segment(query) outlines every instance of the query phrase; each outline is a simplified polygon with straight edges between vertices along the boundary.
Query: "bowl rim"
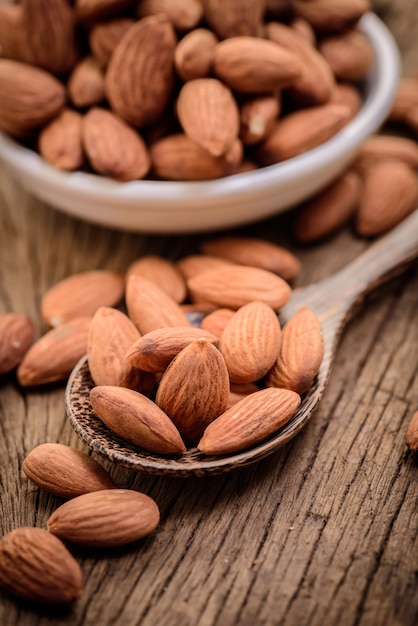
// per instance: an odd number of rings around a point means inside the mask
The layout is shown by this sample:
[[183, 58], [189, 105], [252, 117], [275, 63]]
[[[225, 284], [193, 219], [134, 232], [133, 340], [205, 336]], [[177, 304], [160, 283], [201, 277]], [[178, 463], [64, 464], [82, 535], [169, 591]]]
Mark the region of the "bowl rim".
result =
[[[238, 194], [275, 188], [281, 180], [288, 182], [299, 178], [338, 159], [342, 151], [352, 152], [361, 140], [380, 127], [392, 104], [400, 69], [400, 55], [392, 34], [376, 14], [368, 12], [359, 20], [358, 27], [368, 37], [375, 51], [375, 65], [367, 80], [372, 86], [372, 92], [366, 99], [359, 113], [345, 127], [329, 140], [307, 152], [284, 161], [249, 172], [235, 174], [222, 178], [205, 181], [166, 181], [140, 180], [121, 183], [99, 175], [80, 171], [66, 172], [58, 169], [43, 160], [39, 154], [20, 144], [5, 133], [0, 132], [0, 158], [22, 173], [26, 173], [62, 190], [81, 195], [87, 199], [125, 201], [145, 201], [149, 204], [164, 202], [175, 207], [178, 201], [188, 198], [208, 199], [221, 198], [224, 202]], [[194, 212], [199, 210], [199, 202], [184, 205], [184, 210]], [[138, 209], [138, 204], [132, 204], [133, 209]]]

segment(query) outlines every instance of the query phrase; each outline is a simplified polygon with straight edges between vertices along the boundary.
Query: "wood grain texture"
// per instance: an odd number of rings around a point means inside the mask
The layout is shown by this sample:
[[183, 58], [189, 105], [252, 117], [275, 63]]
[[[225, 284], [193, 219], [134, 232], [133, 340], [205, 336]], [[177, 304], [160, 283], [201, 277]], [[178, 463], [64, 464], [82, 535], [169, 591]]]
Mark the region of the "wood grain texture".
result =
[[[98, 626], [372, 626], [415, 626], [418, 622], [418, 526], [417, 522], [418, 458], [407, 450], [404, 439], [409, 420], [418, 407], [418, 269], [417, 264], [376, 292], [346, 328], [341, 339], [329, 386], [314, 417], [297, 437], [271, 457], [230, 474], [203, 478], [168, 478], [145, 475], [114, 466], [98, 457], [119, 486], [141, 490], [155, 498], [161, 510], [161, 524], [151, 536], [128, 547], [109, 550], [90, 550], [69, 546], [84, 571], [84, 595], [71, 607], [57, 610], [23, 603], [0, 591], [0, 624], [7, 626]], [[0, 312], [25, 312], [34, 319], [38, 334], [45, 330], [39, 315], [40, 295], [58, 280], [74, 272], [102, 268], [124, 271], [133, 260], [144, 254], [160, 254], [173, 260], [196, 250], [202, 236], [170, 237], [128, 234], [83, 223], [58, 212], [31, 197], [0, 166]], [[13, 373], [0, 381], [0, 535], [23, 525], [45, 527], [47, 518], [62, 501], [38, 490], [28, 482], [21, 470], [23, 458], [34, 446], [47, 441], [56, 441], [85, 449], [65, 418], [63, 384], [43, 390], [20, 390]], [[294, 248], [286, 232], [290, 216], [281, 216], [233, 232], [266, 238], [291, 247], [304, 265], [297, 284], [308, 284], [341, 268], [368, 246], [367, 242], [354, 237], [349, 228], [319, 246]], [[406, 74], [418, 67], [418, 44], [416, 38], [417, 0], [396, 3], [380, 0], [375, 5], [400, 42]]]

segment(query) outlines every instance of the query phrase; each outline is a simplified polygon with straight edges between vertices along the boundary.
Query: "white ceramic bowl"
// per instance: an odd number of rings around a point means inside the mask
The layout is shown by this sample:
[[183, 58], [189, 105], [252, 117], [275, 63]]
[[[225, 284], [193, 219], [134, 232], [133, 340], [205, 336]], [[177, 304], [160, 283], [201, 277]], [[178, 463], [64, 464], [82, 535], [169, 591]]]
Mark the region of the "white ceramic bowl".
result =
[[400, 62], [397, 47], [390, 32], [374, 13], [363, 15], [359, 25], [372, 44], [376, 59], [375, 66], [365, 82], [365, 100], [361, 111], [347, 126], [330, 140], [309, 152], [278, 164], [212, 181], [196, 182], [140, 181], [120, 183], [98, 176], [80, 172], [68, 173], [55, 169], [33, 152], [23, 147], [0, 132], [0, 158], [26, 189], [55, 208], [85, 220], [123, 230], [152, 233], [184, 233], [208, 231], [242, 225], [263, 219], [288, 209], [301, 202], [331, 182], [344, 169], [362, 141], [381, 126], [391, 106], [399, 77]]

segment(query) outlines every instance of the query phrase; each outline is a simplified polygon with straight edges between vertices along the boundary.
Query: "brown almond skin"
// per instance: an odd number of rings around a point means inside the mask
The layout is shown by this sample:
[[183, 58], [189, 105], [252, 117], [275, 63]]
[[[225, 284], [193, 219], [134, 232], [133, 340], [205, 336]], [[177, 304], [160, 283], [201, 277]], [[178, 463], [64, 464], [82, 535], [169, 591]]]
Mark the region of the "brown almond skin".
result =
[[238, 106], [231, 90], [216, 78], [199, 78], [186, 82], [182, 87], [178, 95], [176, 106], [177, 114], [181, 125], [185, 133], [194, 141], [216, 157], [223, 155], [227, 151], [238, 136], [240, 124], [240, 118]]
[[194, 29], [201, 20], [203, 16], [203, 7], [200, 0], [141, 0], [137, 8], [137, 14], [140, 18], [161, 13], [166, 14], [169, 18], [176, 30], [180, 32], [186, 32]]
[[366, 0], [347, 0], [336, 2], [332, 0], [294, 0], [294, 5], [297, 15], [303, 18], [311, 24], [315, 31], [323, 34], [337, 32], [354, 26], [362, 16], [365, 13], [370, 10], [370, 3]]
[[25, 62], [27, 59], [28, 51], [25, 44], [26, 38], [22, 23], [22, 7], [14, 4], [0, 4], [0, 51], [1, 57]]
[[289, 93], [292, 102], [299, 105], [310, 106], [325, 104], [329, 99], [336, 83], [334, 75], [329, 64], [314, 45], [303, 35], [290, 26], [277, 22], [271, 22], [266, 25], [266, 35], [270, 40], [291, 51], [298, 57], [301, 63], [301, 73], [290, 88]]
[[234, 310], [227, 308], [222, 307], [216, 309], [205, 316], [202, 320], [200, 326], [202, 329], [210, 332], [216, 336], [216, 337], [221, 338], [224, 329], [227, 324], [235, 314]]
[[115, 18], [110, 20], [95, 23], [90, 30], [88, 36], [89, 46], [94, 56], [102, 67], [106, 68], [114, 49], [119, 42], [128, 30], [135, 22], [132, 18]]
[[65, 89], [62, 83], [51, 74], [39, 68], [23, 63], [7, 59], [0, 59], [0, 91], [1, 95], [0, 104], [0, 129], [16, 137], [25, 137], [51, 120], [65, 107]]
[[386, 160], [399, 160], [404, 162], [414, 169], [418, 170], [418, 143], [415, 141], [406, 137], [386, 135], [373, 135], [364, 141], [357, 154], [355, 165], [356, 169], [360, 167], [360, 172], [369, 166], [373, 166], [377, 161]]
[[150, 158], [148, 149], [142, 136], [128, 124], [110, 111], [97, 107], [91, 107], [83, 118], [82, 135], [82, 141], [84, 149], [91, 166], [95, 172], [122, 182], [126, 182], [141, 179], [147, 174], [150, 168]]
[[247, 266], [230, 265], [207, 271], [188, 280], [189, 291], [192, 298], [198, 301], [210, 302], [219, 307], [231, 308], [235, 310], [254, 300], [260, 300], [268, 304], [273, 308], [277, 309], [284, 305], [290, 297], [291, 289], [287, 282], [280, 277], [266, 270]]
[[100, 19], [110, 18], [119, 13], [133, 4], [133, 0], [75, 0], [75, 10], [79, 19], [88, 23], [93, 23]]
[[47, 332], [33, 344], [26, 353], [17, 370], [17, 377], [19, 384], [23, 387], [39, 386], [66, 380], [77, 363], [87, 350], [87, 341], [91, 317], [83, 316], [71, 320]]
[[68, 0], [38, 0], [34, 2], [30, 0], [21, 0], [20, 4], [22, 8], [22, 25], [25, 36], [25, 46], [29, 52], [26, 61], [33, 65], [44, 69], [56, 75], [65, 76], [74, 66], [78, 59], [79, 55], [76, 31], [75, 14], [73, 7], [69, 5]]
[[126, 359], [132, 366], [146, 371], [155, 373], [164, 372], [168, 366], [177, 354], [193, 341], [202, 338], [217, 346], [219, 340], [210, 332], [199, 328], [189, 327], [172, 327], [157, 329], [146, 334], [141, 337], [131, 346], [126, 355]]
[[400, 78], [394, 100], [390, 111], [388, 115], [388, 120], [395, 122], [404, 122], [405, 117], [409, 110], [415, 107], [418, 107], [418, 81], [416, 77], [410, 77], [406, 78]]
[[100, 307], [94, 315], [89, 328], [87, 350], [88, 363], [91, 376], [96, 385], [112, 385], [130, 388], [149, 396], [153, 391], [155, 387], [154, 377], [129, 363], [126, 358], [126, 353], [140, 337], [139, 331], [130, 319], [122, 312], [111, 307]]
[[129, 316], [142, 335], [159, 328], [184, 326], [190, 327], [191, 323], [181, 309], [178, 303], [173, 300], [170, 296], [153, 282], [136, 273], [131, 273], [128, 277], [126, 291], [126, 304]]
[[49, 325], [54, 326], [64, 323], [76, 317], [94, 314], [100, 306], [114, 306], [122, 300], [125, 288], [125, 279], [123, 274], [107, 270], [92, 270], [74, 274], [61, 280], [46, 291], [41, 300], [41, 312], [43, 320]]
[[239, 136], [245, 146], [253, 145], [265, 139], [274, 127], [274, 122], [279, 116], [281, 109], [281, 96], [278, 94], [269, 94], [250, 96], [240, 105], [240, 131]]
[[328, 101], [328, 104], [337, 104], [346, 106], [350, 112], [349, 120], [353, 119], [361, 109], [363, 102], [361, 93], [356, 85], [349, 83], [337, 83], [334, 88]]
[[350, 110], [346, 105], [325, 104], [295, 111], [290, 113], [278, 121], [268, 138], [258, 148], [256, 154], [257, 160], [263, 165], [270, 165], [296, 156], [324, 143], [344, 127], [350, 118]]
[[104, 468], [90, 456], [79, 450], [60, 443], [44, 443], [32, 449], [23, 461], [22, 468], [27, 477], [39, 488], [58, 497], [65, 498], [73, 498], [85, 493], [106, 489], [111, 489], [115, 488], [114, 482]]
[[361, 180], [358, 174], [353, 170], [349, 170], [326, 188], [303, 205], [297, 215], [294, 225], [294, 235], [297, 240], [302, 243], [314, 242], [334, 234], [340, 228], [345, 225], [354, 214], [360, 201], [361, 189]]
[[150, 147], [152, 168], [156, 176], [163, 179], [174, 180], [209, 180], [225, 176], [235, 172], [242, 160], [243, 150], [241, 141], [236, 139], [227, 152], [220, 156], [216, 157], [203, 148], [184, 133], [175, 133], [154, 142]]
[[142, 18], [129, 29], [116, 46], [108, 65], [106, 76], [106, 93], [112, 109], [125, 120], [136, 127], [148, 125], [160, 118], [167, 106], [171, 97], [174, 85], [174, 52], [177, 42], [176, 36], [170, 20], [163, 14]]
[[248, 383], [260, 380], [271, 368], [276, 361], [279, 352], [281, 339], [281, 329], [277, 315], [271, 307], [263, 302], [254, 301], [240, 308], [231, 319], [224, 328], [220, 342], [220, 350], [226, 362], [231, 382], [236, 383]]
[[285, 248], [269, 241], [253, 237], [235, 236], [221, 237], [201, 242], [200, 248], [203, 253], [212, 256], [218, 256], [229, 261], [243, 265], [261, 268], [277, 274], [287, 281], [294, 279], [299, 273], [302, 265], [295, 255]]
[[271, 41], [259, 38], [241, 36], [243, 37], [232, 37], [218, 43], [215, 49], [215, 53], [213, 70], [215, 75], [231, 88], [239, 92], [253, 94], [273, 91], [291, 86], [300, 75], [301, 71], [300, 61], [295, 54]]
[[101, 65], [94, 56], [90, 55], [85, 57], [75, 66], [68, 79], [67, 86], [68, 97], [76, 108], [85, 108], [97, 105], [101, 103], [105, 100], [105, 77]]
[[97, 491], [82, 495], [67, 502], [56, 509], [48, 519], [47, 524], [48, 531], [53, 535], [69, 542], [91, 547], [112, 547], [124, 545], [138, 540], [152, 533], [160, 521], [159, 509], [155, 501], [147, 495], [133, 490], [121, 489]]
[[97, 386], [90, 391], [90, 399], [93, 409], [96, 414], [112, 432], [133, 444], [149, 451], [161, 454], [175, 455], [184, 453], [186, 449], [178, 431], [170, 419], [157, 405], [144, 395], [129, 389], [115, 386]]
[[408, 425], [405, 437], [406, 443], [408, 447], [411, 451], [418, 451], [418, 411], [415, 411]]
[[211, 28], [221, 39], [225, 39], [236, 36], [256, 36], [259, 32], [261, 27], [265, 4], [264, 0], [241, 0], [238, 2], [235, 0], [203, 0], [204, 16]]
[[229, 380], [228, 371], [224, 360], [218, 349], [211, 343], [205, 339], [197, 339], [180, 351], [170, 364], [162, 377], [157, 390], [156, 403], [172, 420], [185, 440], [193, 442], [198, 440], [206, 427], [210, 423], [226, 410], [229, 397]]
[[28, 350], [35, 340], [35, 330], [33, 322], [31, 318], [25, 314], [15, 313], [0, 314], [0, 376], [7, 374], [16, 368], [20, 363]]
[[215, 47], [218, 42], [216, 35], [210, 30], [203, 28], [197, 28], [186, 34], [178, 43], [175, 49], [174, 59], [175, 67], [177, 73], [184, 82], [190, 80], [208, 76], [211, 72], [214, 58]]
[[126, 273], [128, 277], [132, 274], [137, 274], [155, 283], [175, 301], [180, 304], [186, 297], [187, 289], [185, 279], [176, 265], [168, 259], [157, 255], [146, 255], [130, 263]]
[[195, 276], [209, 270], [233, 264], [231, 261], [216, 256], [204, 254], [191, 254], [178, 260], [176, 264], [186, 281]]
[[418, 185], [415, 172], [406, 163], [399, 161], [378, 162], [372, 167], [368, 168], [364, 175], [363, 182], [363, 189], [358, 210], [356, 214], [356, 222], [355, 227], [358, 235], [368, 237], [377, 236], [391, 229], [415, 209], [418, 201]]
[[340, 34], [324, 38], [319, 45], [319, 49], [324, 58], [329, 64], [337, 80], [344, 82], [354, 82], [359, 81], [366, 76], [371, 69], [375, 60], [373, 48], [368, 38], [360, 31], [353, 29]]
[[302, 394], [310, 388], [319, 370], [324, 354], [324, 343], [321, 324], [315, 314], [307, 307], [303, 307], [283, 326], [280, 351], [276, 362], [265, 378], [265, 384], [269, 387], [284, 388]]
[[76, 111], [66, 108], [55, 118], [40, 131], [38, 142], [38, 148], [41, 155], [46, 161], [55, 167], [67, 171], [75, 171], [83, 166], [85, 158], [82, 143], [82, 115]]
[[252, 393], [235, 404], [208, 426], [197, 446], [202, 453], [210, 455], [220, 455], [238, 452], [262, 441], [271, 435], [288, 422], [300, 405], [300, 396], [295, 392], [284, 389], [271, 389], [262, 390]]
[[61, 541], [43, 529], [34, 527], [20, 527], [3, 536], [0, 542], [0, 585], [10, 593], [25, 600], [47, 605], [67, 604], [79, 598], [82, 592], [83, 581], [80, 566]]

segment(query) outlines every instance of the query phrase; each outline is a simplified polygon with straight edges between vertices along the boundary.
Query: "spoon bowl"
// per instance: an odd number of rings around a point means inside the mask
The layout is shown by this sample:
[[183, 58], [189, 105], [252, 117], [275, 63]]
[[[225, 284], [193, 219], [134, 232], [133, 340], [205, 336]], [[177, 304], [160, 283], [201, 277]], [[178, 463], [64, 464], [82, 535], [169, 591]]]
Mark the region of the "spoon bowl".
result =
[[294, 290], [289, 301], [278, 313], [282, 326], [303, 306], [308, 306], [317, 316], [322, 325], [325, 349], [320, 369], [311, 389], [302, 396], [301, 405], [291, 419], [268, 439], [243, 451], [223, 456], [213, 456], [205, 455], [195, 448], [188, 449], [186, 453], [178, 457], [167, 457], [146, 451], [131, 445], [111, 432], [93, 412], [89, 399], [90, 391], [94, 384], [89, 371], [87, 357], [83, 357], [74, 369], [68, 381], [65, 398], [67, 415], [74, 430], [90, 449], [114, 463], [122, 466], [152, 474], [180, 476], [218, 474], [251, 464], [271, 454], [284, 445], [301, 431], [312, 415], [321, 399], [327, 384], [338, 345], [338, 341], [345, 324], [359, 308], [366, 295], [376, 287], [403, 270], [407, 264], [418, 256], [418, 209], [396, 228], [370, 245], [367, 250], [340, 271], [311, 285]]

